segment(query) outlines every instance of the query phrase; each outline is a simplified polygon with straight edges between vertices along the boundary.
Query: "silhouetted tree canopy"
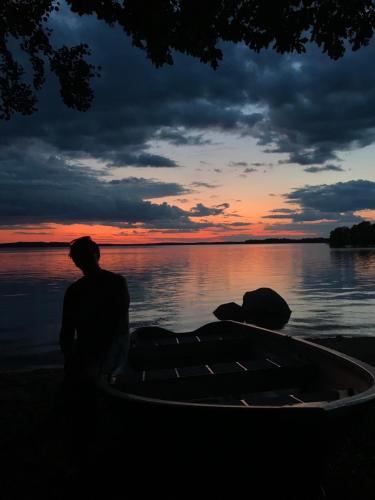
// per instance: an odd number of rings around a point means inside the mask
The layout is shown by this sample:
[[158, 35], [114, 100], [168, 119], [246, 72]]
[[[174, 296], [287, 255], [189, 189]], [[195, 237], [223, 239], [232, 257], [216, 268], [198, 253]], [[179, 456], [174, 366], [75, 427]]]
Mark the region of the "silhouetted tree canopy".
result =
[[329, 242], [331, 247], [336, 248], [349, 246], [350, 247], [358, 247], [375, 246], [375, 224], [372, 224], [368, 221], [364, 221], [349, 228], [345, 226], [334, 229], [330, 234], [330, 238]]
[[[221, 41], [244, 43], [252, 50], [258, 52], [263, 49], [270, 48], [280, 53], [292, 52], [305, 53], [307, 43], [314, 43], [333, 59], [341, 58], [349, 45], [354, 51], [368, 44], [373, 34], [375, 22], [375, 8], [372, 0], [278, 0], [272, 1], [250, 0], [65, 0], [73, 12], [79, 15], [94, 15], [101, 21], [111, 26], [118, 25], [130, 36], [134, 45], [144, 50], [155, 67], [173, 63], [173, 51], [189, 54], [216, 69], [223, 55], [219, 47]], [[13, 113], [32, 114], [36, 109], [36, 91], [42, 87], [45, 80], [45, 64], [58, 77], [62, 99], [67, 106], [83, 111], [89, 108], [93, 98], [90, 81], [100, 70], [85, 60], [91, 49], [84, 43], [74, 46], [55, 47], [52, 42], [49, 21], [52, 12], [59, 12], [59, 2], [55, 0], [0, 0], [0, 118], [9, 119]], [[26, 67], [31, 62], [32, 80], [28, 81]], [[23, 56], [19, 62], [19, 48]]]

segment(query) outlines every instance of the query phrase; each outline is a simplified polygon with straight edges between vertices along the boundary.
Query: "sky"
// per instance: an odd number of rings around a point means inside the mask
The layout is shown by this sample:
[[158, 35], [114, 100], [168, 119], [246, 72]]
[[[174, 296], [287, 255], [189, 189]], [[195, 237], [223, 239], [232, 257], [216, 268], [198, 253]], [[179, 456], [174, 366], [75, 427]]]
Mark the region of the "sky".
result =
[[142, 50], [132, 47], [130, 40], [118, 29], [105, 26], [95, 19], [56, 14], [53, 21], [55, 40], [62, 43], [88, 42], [92, 50], [91, 61], [101, 66], [101, 77], [93, 80], [94, 100], [90, 110], [84, 113], [67, 108], [61, 101], [56, 80], [49, 74], [45, 87], [38, 94], [38, 111], [32, 116], [13, 116], [11, 120], [0, 122], [0, 242], [27, 241], [68, 241], [86, 234], [103, 243], [136, 243], [202, 241], [241, 241], [254, 238], [327, 236], [334, 227], [375, 219], [375, 179], [373, 165], [375, 150], [375, 42], [357, 52], [348, 51], [342, 59], [334, 62], [312, 45], [304, 55], [277, 55], [270, 50], [255, 54], [242, 45], [223, 44], [224, 59], [216, 71], [191, 57], [174, 53], [174, 65], [155, 69]]

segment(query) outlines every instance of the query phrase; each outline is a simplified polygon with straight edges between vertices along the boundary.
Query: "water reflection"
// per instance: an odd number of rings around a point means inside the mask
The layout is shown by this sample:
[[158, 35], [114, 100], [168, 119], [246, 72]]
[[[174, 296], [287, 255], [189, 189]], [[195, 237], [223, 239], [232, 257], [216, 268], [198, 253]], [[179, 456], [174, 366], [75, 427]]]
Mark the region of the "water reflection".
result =
[[[155, 324], [180, 331], [193, 329], [215, 319], [212, 312], [219, 304], [230, 301], [241, 303], [243, 292], [260, 287], [272, 287], [287, 300], [293, 312], [286, 330], [290, 334], [323, 333], [375, 334], [375, 292], [373, 284], [375, 277], [375, 252], [330, 250], [326, 245], [229, 245], [223, 246], [134, 247], [128, 248], [115, 247], [102, 249], [102, 267], [127, 276], [131, 296], [130, 319], [132, 328], [144, 325]], [[63, 296], [66, 286], [80, 276], [67, 256], [67, 249], [0, 251], [0, 334], [1, 362], [3, 366], [29, 363], [58, 362], [57, 341]]]
[[360, 335], [375, 335], [375, 280], [375, 251], [350, 249], [338, 250], [325, 247], [320, 259], [302, 259], [302, 269], [297, 306], [292, 323], [288, 326], [292, 333], [296, 333], [323, 334], [321, 333]]

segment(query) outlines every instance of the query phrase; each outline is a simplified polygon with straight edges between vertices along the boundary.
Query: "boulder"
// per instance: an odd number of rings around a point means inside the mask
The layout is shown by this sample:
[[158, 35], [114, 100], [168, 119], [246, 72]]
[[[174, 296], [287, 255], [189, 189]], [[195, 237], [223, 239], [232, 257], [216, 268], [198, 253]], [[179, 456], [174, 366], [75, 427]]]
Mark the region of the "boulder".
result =
[[217, 307], [213, 313], [219, 320], [233, 320], [243, 322], [244, 318], [242, 308], [241, 306], [233, 302], [222, 304]]
[[242, 313], [245, 321], [248, 323], [252, 323], [267, 328], [273, 328], [278, 329], [283, 327], [289, 320], [291, 313], [291, 311], [286, 301], [276, 292], [269, 288], [259, 288], [257, 290], [246, 292], [243, 297]]

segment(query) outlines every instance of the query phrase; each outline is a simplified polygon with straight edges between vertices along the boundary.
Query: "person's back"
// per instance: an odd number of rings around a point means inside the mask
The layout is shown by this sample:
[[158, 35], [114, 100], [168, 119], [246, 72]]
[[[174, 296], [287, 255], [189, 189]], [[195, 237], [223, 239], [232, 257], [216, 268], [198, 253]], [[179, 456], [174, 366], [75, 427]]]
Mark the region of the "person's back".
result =
[[64, 354], [66, 371], [67, 375], [81, 376], [87, 378], [96, 377], [102, 372], [110, 372], [120, 360], [112, 359], [116, 354], [113, 348], [115, 344], [123, 350], [122, 357], [126, 354], [129, 334], [128, 327], [128, 319], [129, 297], [126, 280], [120, 275], [104, 270], [99, 267], [100, 252], [98, 247], [88, 236], [74, 241], [71, 247], [70, 255], [77, 267], [81, 269], [84, 275], [67, 289], [64, 300], [63, 317], [60, 339], [60, 345]]

